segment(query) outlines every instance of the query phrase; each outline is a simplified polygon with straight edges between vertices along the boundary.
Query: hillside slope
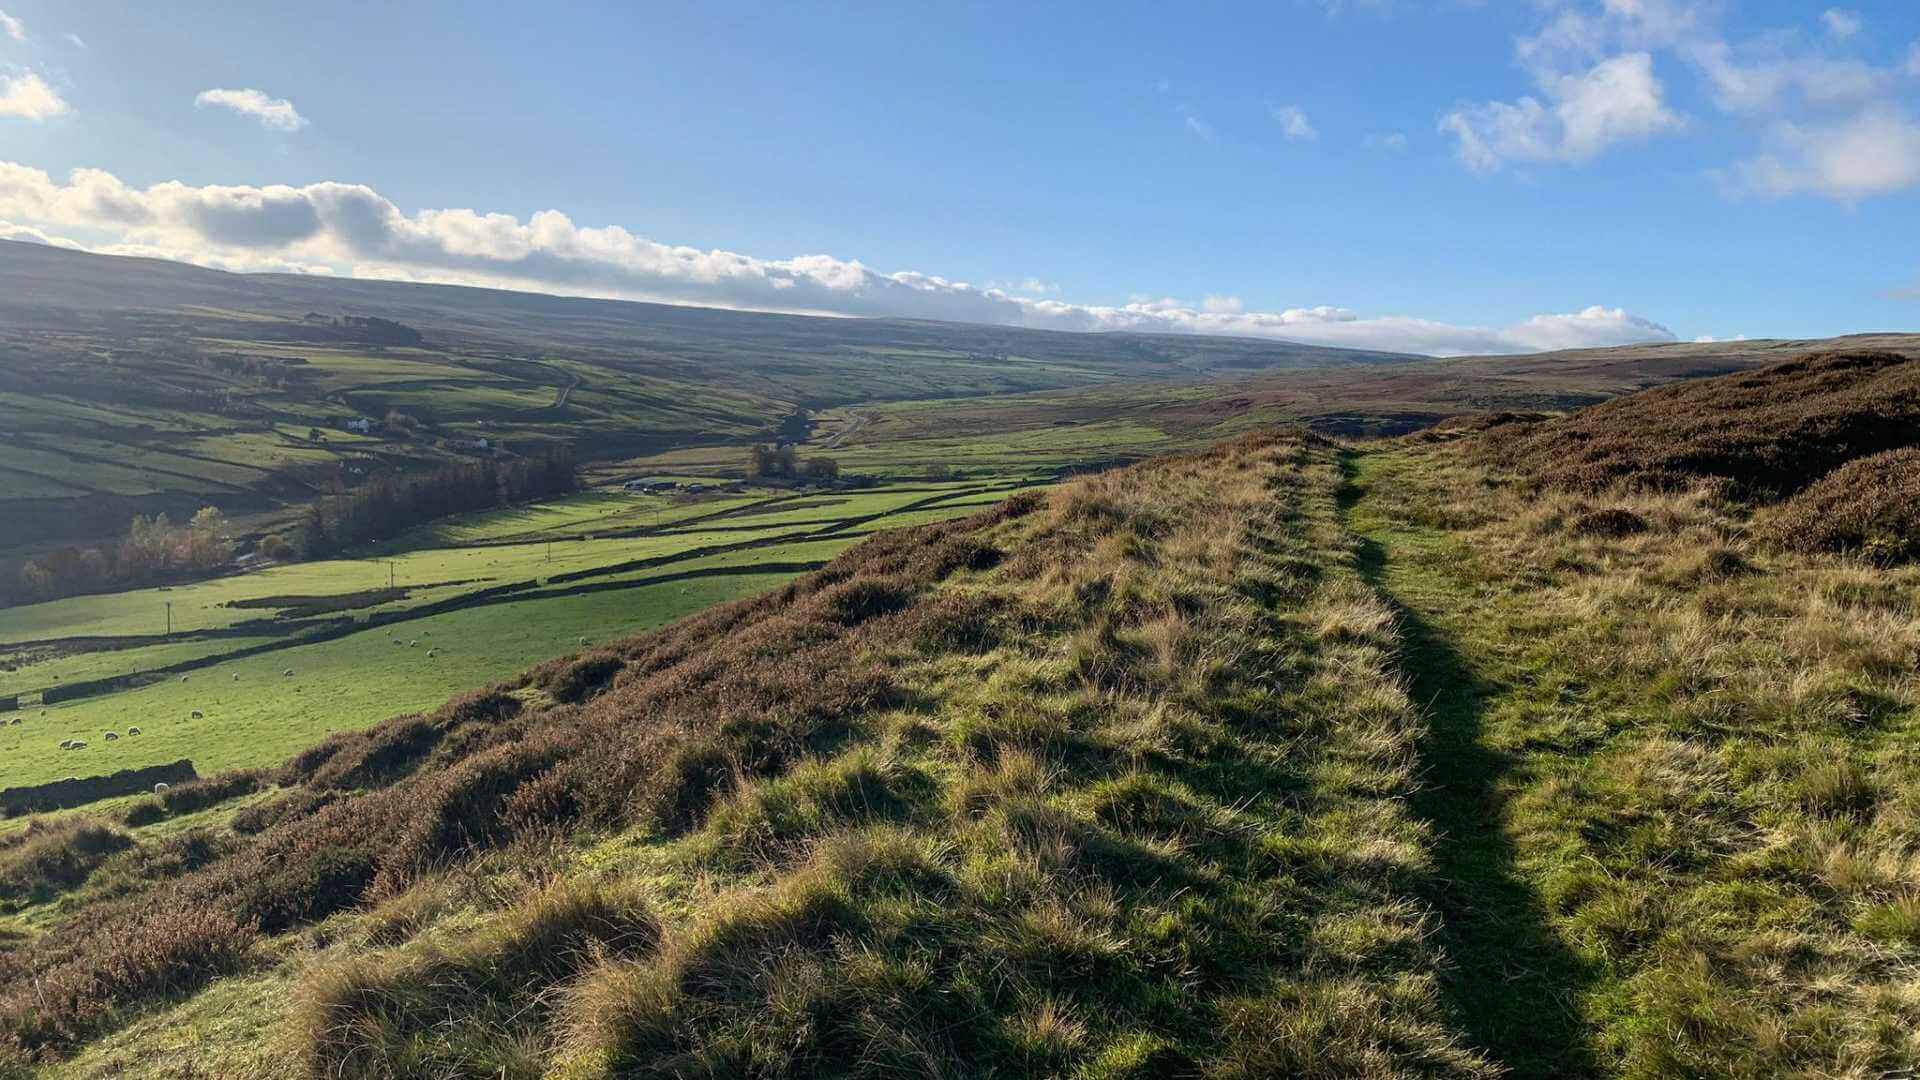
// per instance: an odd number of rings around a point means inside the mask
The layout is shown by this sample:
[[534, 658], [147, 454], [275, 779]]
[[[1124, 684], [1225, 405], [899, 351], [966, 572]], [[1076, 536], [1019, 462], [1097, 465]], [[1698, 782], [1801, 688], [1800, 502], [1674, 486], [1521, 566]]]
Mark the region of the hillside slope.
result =
[[[216, 778], [154, 800], [165, 832], [66, 818], [0, 848], [0, 893], [22, 904], [0, 944], [0, 1029], [20, 1073], [69, 1076], [1308, 1076], [1887, 1076], [1920, 1067], [1920, 569], [1881, 550], [1806, 549], [1769, 527], [1779, 493], [1741, 490], [1724, 466], [1660, 483], [1553, 484], [1496, 450], [1503, 438], [1561, 438], [1594, 420], [1468, 425], [1365, 448], [1267, 433], [1082, 479], [957, 522], [878, 536], [790, 586], [297, 755], [263, 792]], [[1744, 374], [1697, 392], [1756, 419], [1812, 369], [1833, 380], [1878, 364], [1877, 388], [1803, 399], [1802, 417], [1894, 414], [1911, 362], [1817, 359]], [[1844, 473], [1879, 447], [1857, 440], [1824, 466]], [[1776, 440], [1729, 459], [1737, 466], [1780, 452]]]
[[1361, 582], [1334, 520], [1335, 452], [1329, 444], [1265, 436], [1080, 482], [1050, 499], [1019, 498], [976, 519], [874, 539], [791, 588], [535, 674], [524, 687], [493, 690], [299, 755], [280, 776], [285, 792], [234, 819], [244, 835], [185, 836], [109, 858], [69, 900], [79, 913], [5, 954], [0, 1029], [29, 1054], [60, 1058], [150, 1007], [227, 977], [82, 1058], [104, 1069], [154, 1057], [241, 1000], [234, 1072], [563, 1074], [1051, 1073], [1081, 1066], [1101, 1075], [1152, 1075], [1173, 1068], [1237, 1075], [1407, 1067], [1463, 1077], [1488, 1070], [1450, 1031], [1434, 986], [1421, 892], [1431, 837], [1407, 808], [1420, 724], [1391, 670], [1391, 618]]

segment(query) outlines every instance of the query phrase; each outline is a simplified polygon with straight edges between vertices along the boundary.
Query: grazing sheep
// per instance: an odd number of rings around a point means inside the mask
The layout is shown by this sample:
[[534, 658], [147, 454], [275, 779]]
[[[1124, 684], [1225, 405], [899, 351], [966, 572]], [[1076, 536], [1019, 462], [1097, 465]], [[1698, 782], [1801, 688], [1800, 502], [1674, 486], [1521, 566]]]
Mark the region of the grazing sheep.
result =
[[426, 655], [428, 659], [434, 658], [437, 654], [437, 649], [430, 649]]
[[118, 740], [120, 736], [116, 732], [110, 731], [105, 732], [103, 737], [105, 741], [114, 741]]
[[169, 790], [170, 785], [165, 782], [157, 782], [153, 788], [153, 794], [159, 794]]
[[66, 739], [61, 741], [59, 745], [61, 749], [66, 750], [72, 749], [75, 741], [71, 739]]
[[240, 681], [240, 676], [237, 672], [232, 675], [232, 681]]
[[284, 671], [283, 674], [284, 677], [290, 678], [294, 676], [294, 670], [290, 668]]
[[202, 711], [198, 710], [193, 710], [190, 715], [190, 719], [204, 719], [204, 715]]
[[418, 640], [412, 640], [408, 642], [408, 647], [418, 647]]
[[17, 716], [10, 719], [9, 726], [17, 726], [23, 723], [23, 718]]
[[70, 748], [73, 750], [78, 750], [85, 749], [89, 744], [83, 740], [74, 740]]
[[135, 726], [129, 728], [128, 733], [129, 736], [137, 736], [142, 734], [142, 728]]
[[578, 640], [578, 644], [581, 646], [586, 646], [590, 644], [589, 639], [582, 635]]
[[181, 683], [186, 683], [190, 681], [190, 677], [187, 675], [182, 675], [180, 679]]

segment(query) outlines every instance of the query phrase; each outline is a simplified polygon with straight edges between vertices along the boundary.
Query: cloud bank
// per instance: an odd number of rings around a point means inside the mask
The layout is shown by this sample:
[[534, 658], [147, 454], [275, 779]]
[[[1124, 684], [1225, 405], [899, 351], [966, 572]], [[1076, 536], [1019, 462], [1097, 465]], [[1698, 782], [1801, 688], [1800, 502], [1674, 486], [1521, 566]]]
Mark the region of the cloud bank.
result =
[[257, 89], [211, 89], [203, 91], [196, 96], [195, 103], [198, 107], [220, 107], [253, 118], [268, 128], [288, 132], [296, 131], [307, 126], [308, 122], [288, 100], [274, 98]]
[[1248, 311], [1236, 297], [1213, 297], [1196, 304], [1167, 299], [1102, 307], [1010, 292], [915, 271], [883, 272], [826, 254], [773, 259], [659, 243], [617, 226], [581, 226], [556, 209], [527, 217], [462, 209], [422, 210], [409, 214], [368, 186], [333, 182], [293, 186], [193, 186], [171, 181], [139, 189], [100, 169], [76, 169], [63, 183], [32, 167], [0, 161], [0, 234], [71, 245], [75, 240], [46, 230], [75, 229], [88, 234], [90, 250], [171, 258], [231, 269], [345, 273], [363, 277], [496, 286], [579, 295], [798, 313], [940, 319], [1044, 329], [1230, 335], [1442, 355], [1507, 352], [1675, 340], [1669, 329], [1616, 308], [1593, 306], [1572, 313], [1539, 315], [1512, 326], [1486, 329], [1405, 316], [1366, 317], [1345, 308], [1318, 305], [1271, 312]]

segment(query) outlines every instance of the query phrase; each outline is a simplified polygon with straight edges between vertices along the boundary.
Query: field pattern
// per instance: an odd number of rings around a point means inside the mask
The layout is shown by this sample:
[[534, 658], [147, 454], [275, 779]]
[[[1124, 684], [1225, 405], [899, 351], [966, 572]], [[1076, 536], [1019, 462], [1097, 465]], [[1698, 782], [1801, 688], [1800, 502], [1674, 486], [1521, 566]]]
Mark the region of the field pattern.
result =
[[[943, 520], [1007, 497], [1014, 485], [976, 482], [898, 485], [809, 493], [765, 489], [677, 498], [595, 490], [545, 504], [477, 513], [436, 524], [393, 543], [391, 555], [280, 566], [175, 588], [76, 598], [0, 610], [0, 697], [22, 695], [23, 707], [0, 716], [0, 750], [9, 786], [188, 758], [202, 771], [273, 763], [331, 730], [346, 730], [438, 702], [464, 686], [482, 685], [593, 640], [639, 632], [710, 606], [777, 586], [878, 530]], [[132, 683], [72, 700], [37, 703], [40, 691], [139, 674]], [[70, 738], [88, 742], [82, 751], [59, 747]], [[164, 633], [170, 602], [173, 636]]]

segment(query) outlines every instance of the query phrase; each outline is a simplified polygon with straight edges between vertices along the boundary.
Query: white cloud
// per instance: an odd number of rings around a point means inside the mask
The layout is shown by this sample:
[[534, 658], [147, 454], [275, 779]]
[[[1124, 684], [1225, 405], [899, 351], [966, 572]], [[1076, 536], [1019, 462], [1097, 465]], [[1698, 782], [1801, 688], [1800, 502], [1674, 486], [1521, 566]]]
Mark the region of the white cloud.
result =
[[1304, 110], [1295, 105], [1269, 105], [1269, 110], [1274, 119], [1279, 122], [1283, 136], [1290, 141], [1307, 141], [1316, 140], [1319, 136], [1318, 130], [1313, 126]]
[[1717, 104], [1727, 112], [1753, 114], [1777, 111], [1791, 93], [1812, 105], [1829, 106], [1869, 100], [1889, 89], [1896, 74], [1856, 59], [1785, 53], [1775, 41], [1764, 41], [1740, 51], [1723, 41], [1714, 40], [1690, 44], [1687, 54], [1706, 77]]
[[195, 104], [199, 107], [221, 107], [254, 118], [267, 127], [286, 132], [296, 131], [307, 126], [308, 122], [288, 100], [273, 98], [258, 89], [209, 89], [196, 95]]
[[1777, 195], [1811, 193], [1850, 202], [1919, 185], [1901, 78], [1920, 75], [1920, 43], [1900, 62], [1888, 64], [1850, 52], [1872, 37], [1857, 11], [1835, 7], [1820, 14], [1821, 35], [1785, 26], [1730, 40], [1719, 25], [1731, 5], [1723, 0], [1534, 0], [1543, 17], [1538, 31], [1515, 41], [1515, 57], [1538, 91], [1513, 100], [1461, 105], [1441, 117], [1440, 130], [1454, 137], [1458, 159], [1475, 172], [1492, 173], [1514, 163], [1578, 162], [1593, 158], [1612, 146], [1692, 125], [1668, 107], [1665, 87], [1655, 73], [1655, 61], [1680, 60], [1696, 73], [1719, 110], [1738, 121], [1760, 144], [1750, 158], [1729, 168], [1709, 170], [1729, 193]]
[[84, 50], [88, 48], [87, 44], [78, 34], [69, 32], [63, 35], [64, 39], [76, 48]]
[[1782, 124], [1772, 133], [1770, 150], [1736, 166], [1728, 180], [1728, 187], [1737, 193], [1777, 196], [1812, 193], [1851, 203], [1920, 185], [1920, 125], [1891, 108], [1875, 108], [1837, 123], [1814, 125]]
[[18, 41], [25, 41], [27, 36], [24, 24], [16, 17], [11, 15], [4, 10], [0, 10], [0, 30], [13, 40]]
[[1409, 147], [1409, 139], [1404, 133], [1396, 132], [1371, 134], [1365, 137], [1364, 144], [1368, 148], [1398, 153], [1406, 151]]
[[1592, 307], [1572, 314], [1542, 315], [1505, 328], [1466, 327], [1406, 316], [1364, 317], [1344, 308], [1317, 305], [1272, 312], [1248, 311], [1237, 297], [1215, 296], [1196, 304], [1140, 298], [1120, 306], [1090, 305], [972, 285], [917, 271], [879, 272], [854, 261], [818, 254], [771, 260], [731, 252], [661, 244], [616, 226], [582, 227], [554, 209], [524, 219], [460, 208], [407, 213], [367, 186], [330, 182], [292, 186], [193, 186], [171, 181], [138, 190], [103, 170], [75, 170], [64, 183], [35, 168], [0, 161], [0, 225], [70, 228], [109, 238], [89, 246], [100, 251], [174, 258], [231, 269], [332, 270], [364, 277], [474, 284], [573, 294], [763, 310], [858, 316], [931, 318], [1062, 330], [1216, 334], [1447, 355], [1673, 340], [1668, 329], [1615, 308]]
[[1614, 143], [1642, 139], [1683, 126], [1680, 118], [1665, 105], [1662, 86], [1654, 74], [1650, 53], [1627, 53], [1601, 61], [1583, 72], [1539, 78], [1547, 103], [1529, 95], [1514, 102], [1494, 102], [1457, 108], [1441, 118], [1439, 130], [1456, 138], [1456, 153], [1462, 162], [1477, 172], [1491, 173], [1510, 163], [1579, 162], [1594, 158]]
[[1190, 109], [1182, 107], [1181, 111], [1184, 126], [1190, 133], [1204, 141], [1211, 142], [1215, 141], [1216, 134], [1212, 126]]
[[0, 78], [0, 117], [12, 117], [39, 122], [70, 112], [69, 104], [36, 73], [28, 73]]
[[1857, 13], [1837, 8], [1829, 8], [1822, 15], [1822, 21], [1829, 34], [1838, 39], [1846, 40], [1853, 37], [1859, 33], [1863, 27], [1863, 20]]

